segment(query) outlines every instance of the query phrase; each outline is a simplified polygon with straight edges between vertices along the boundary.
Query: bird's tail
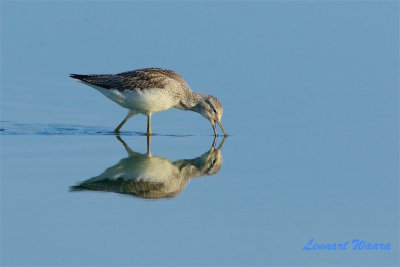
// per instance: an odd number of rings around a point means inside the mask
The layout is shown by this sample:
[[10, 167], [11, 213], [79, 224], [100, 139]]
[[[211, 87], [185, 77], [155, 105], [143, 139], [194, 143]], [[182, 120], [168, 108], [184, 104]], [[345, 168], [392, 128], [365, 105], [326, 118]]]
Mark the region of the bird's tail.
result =
[[112, 84], [115, 79], [116, 78], [112, 75], [108, 74], [96, 74], [90, 75], [74, 74], [70, 74], [70, 77], [79, 81], [89, 84], [101, 87], [106, 89], [110, 89]]
[[73, 74], [68, 75], [70, 76], [70, 78], [76, 79], [81, 81], [85, 81], [88, 77], [89, 79], [89, 75]]

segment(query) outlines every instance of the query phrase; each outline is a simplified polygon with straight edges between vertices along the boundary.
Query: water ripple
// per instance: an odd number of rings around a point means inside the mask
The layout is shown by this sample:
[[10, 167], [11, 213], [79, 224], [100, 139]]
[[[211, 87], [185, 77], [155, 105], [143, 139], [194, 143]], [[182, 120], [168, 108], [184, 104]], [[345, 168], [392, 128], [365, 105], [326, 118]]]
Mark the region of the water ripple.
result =
[[[33, 123], [19, 123], [8, 121], [0, 121], [0, 135], [116, 135], [113, 129], [95, 126], [89, 126], [69, 124], [55, 124]], [[122, 131], [117, 135], [132, 136], [142, 136], [147, 134], [144, 132]], [[162, 134], [154, 134], [152, 135], [158, 136], [186, 137], [194, 135], [184, 135]]]
[[[88, 126], [68, 124], [53, 124], [31, 123], [18, 123], [6, 121], [0, 121], [0, 135], [115, 135], [112, 129], [99, 127], [95, 126]], [[121, 131], [119, 135], [144, 135], [145, 133], [141, 132]]]

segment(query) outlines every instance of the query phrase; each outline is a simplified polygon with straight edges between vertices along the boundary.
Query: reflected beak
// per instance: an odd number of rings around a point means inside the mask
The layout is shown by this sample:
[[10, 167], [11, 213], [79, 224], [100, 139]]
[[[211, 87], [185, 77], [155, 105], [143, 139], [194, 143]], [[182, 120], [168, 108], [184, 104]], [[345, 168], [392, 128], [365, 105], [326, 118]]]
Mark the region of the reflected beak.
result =
[[227, 136], [226, 132], [225, 132], [221, 122], [217, 122], [225, 137]]

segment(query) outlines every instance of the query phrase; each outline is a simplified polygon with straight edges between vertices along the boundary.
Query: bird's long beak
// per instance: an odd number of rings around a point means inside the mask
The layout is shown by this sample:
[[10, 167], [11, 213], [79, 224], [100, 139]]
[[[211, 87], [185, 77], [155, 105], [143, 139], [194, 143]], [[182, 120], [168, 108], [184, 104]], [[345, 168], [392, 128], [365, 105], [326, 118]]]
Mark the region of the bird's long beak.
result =
[[217, 122], [225, 137], [227, 136], [227, 135], [223, 127], [221, 122]]
[[216, 137], [218, 135], [216, 129], [215, 123], [213, 123], [211, 124], [214, 132], [214, 136]]

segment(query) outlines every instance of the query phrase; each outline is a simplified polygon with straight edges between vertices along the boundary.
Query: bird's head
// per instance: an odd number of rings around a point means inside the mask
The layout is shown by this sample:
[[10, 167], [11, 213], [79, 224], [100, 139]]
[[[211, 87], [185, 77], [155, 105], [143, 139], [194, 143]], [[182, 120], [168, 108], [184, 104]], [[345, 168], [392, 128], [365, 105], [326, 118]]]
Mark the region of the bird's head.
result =
[[221, 118], [223, 113], [223, 108], [221, 103], [216, 97], [209, 95], [202, 95], [201, 100], [202, 101], [199, 101], [195, 111], [199, 113], [208, 120], [210, 121], [215, 133], [216, 133], [216, 128], [215, 124], [217, 123], [221, 129], [224, 135], [227, 136], [226, 132], [225, 132], [221, 122]]

